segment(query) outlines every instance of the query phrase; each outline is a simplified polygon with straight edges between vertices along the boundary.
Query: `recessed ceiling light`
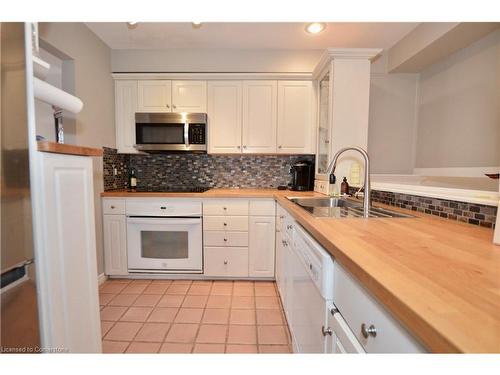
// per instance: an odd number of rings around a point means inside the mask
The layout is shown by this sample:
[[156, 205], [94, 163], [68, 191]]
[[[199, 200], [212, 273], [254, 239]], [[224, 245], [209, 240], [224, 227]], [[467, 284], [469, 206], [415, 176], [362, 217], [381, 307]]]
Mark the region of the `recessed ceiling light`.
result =
[[309, 23], [306, 27], [306, 31], [311, 34], [317, 34], [323, 31], [326, 27], [327, 26], [323, 23], [313, 22], [314, 23]]
[[201, 22], [192, 22], [192, 26], [194, 29], [198, 29], [201, 28], [202, 24]]
[[134, 29], [138, 26], [138, 22], [127, 22], [127, 27], [130, 29]]

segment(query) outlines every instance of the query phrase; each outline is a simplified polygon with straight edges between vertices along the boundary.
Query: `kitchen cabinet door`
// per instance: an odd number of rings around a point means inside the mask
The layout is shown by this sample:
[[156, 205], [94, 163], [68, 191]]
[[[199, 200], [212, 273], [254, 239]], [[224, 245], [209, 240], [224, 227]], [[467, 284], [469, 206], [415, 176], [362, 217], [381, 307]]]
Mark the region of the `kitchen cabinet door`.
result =
[[249, 277], [274, 277], [275, 246], [275, 216], [251, 216], [249, 219]]
[[288, 154], [311, 154], [315, 152], [314, 142], [315, 138], [314, 107], [314, 96], [313, 85], [311, 81], [278, 81], [278, 111], [277, 134], [277, 152]]
[[128, 274], [127, 259], [127, 249], [126, 226], [126, 215], [103, 215], [104, 239], [104, 247], [105, 271], [106, 275], [118, 275], [122, 276]]
[[115, 83], [115, 120], [116, 142], [117, 151], [120, 153], [139, 153], [133, 146], [135, 143], [135, 114], [137, 107], [137, 81], [133, 80], [117, 80]]
[[171, 80], [141, 80], [137, 82], [138, 98], [137, 112], [172, 112], [171, 103]]
[[281, 300], [283, 306], [285, 304], [284, 297], [285, 266], [284, 261], [284, 250], [283, 239], [280, 233], [278, 227], [276, 233], [275, 248], [276, 246], [275, 253], [275, 275], [276, 283]]
[[243, 111], [242, 134], [242, 151], [245, 153], [276, 153], [277, 104], [277, 81], [269, 81], [265, 80], [261, 81], [243, 81]]
[[187, 81], [172, 81], [172, 112], [179, 112], [206, 113], [207, 101], [207, 81]]
[[208, 143], [209, 153], [241, 153], [242, 109], [242, 81], [212, 81], [208, 83], [208, 122], [209, 136]]

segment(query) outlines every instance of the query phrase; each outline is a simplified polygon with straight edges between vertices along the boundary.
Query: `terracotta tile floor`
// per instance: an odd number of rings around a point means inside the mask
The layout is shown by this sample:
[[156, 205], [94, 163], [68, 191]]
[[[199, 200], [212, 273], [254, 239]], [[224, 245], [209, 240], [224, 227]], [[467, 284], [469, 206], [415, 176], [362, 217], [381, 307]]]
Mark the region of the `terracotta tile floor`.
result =
[[101, 320], [104, 353], [291, 353], [290, 336], [274, 282], [266, 281], [202, 281], [180, 280], [140, 280], [112, 279], [105, 282], [100, 288]]

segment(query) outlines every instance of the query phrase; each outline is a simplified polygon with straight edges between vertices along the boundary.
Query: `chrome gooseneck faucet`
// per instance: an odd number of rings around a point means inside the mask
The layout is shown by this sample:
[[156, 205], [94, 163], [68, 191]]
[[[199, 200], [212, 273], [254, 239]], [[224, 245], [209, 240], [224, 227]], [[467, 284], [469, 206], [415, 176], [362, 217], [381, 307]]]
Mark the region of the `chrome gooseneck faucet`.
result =
[[371, 206], [370, 187], [370, 174], [369, 157], [366, 151], [359, 147], [355, 146], [351, 146], [340, 149], [334, 156], [327, 169], [327, 176], [335, 172], [337, 161], [340, 155], [345, 152], [350, 150], [357, 151], [362, 154], [365, 163], [364, 172], [364, 185], [363, 216], [368, 219], [369, 215], [369, 211]]

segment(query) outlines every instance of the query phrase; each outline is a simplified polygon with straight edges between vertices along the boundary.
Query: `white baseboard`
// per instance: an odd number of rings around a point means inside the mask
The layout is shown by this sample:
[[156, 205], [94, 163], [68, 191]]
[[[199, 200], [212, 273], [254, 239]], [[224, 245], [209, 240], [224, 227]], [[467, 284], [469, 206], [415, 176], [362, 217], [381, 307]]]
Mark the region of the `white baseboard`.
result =
[[103, 284], [108, 278], [103, 272], [102, 274], [98, 275], [98, 284], [99, 286]]

